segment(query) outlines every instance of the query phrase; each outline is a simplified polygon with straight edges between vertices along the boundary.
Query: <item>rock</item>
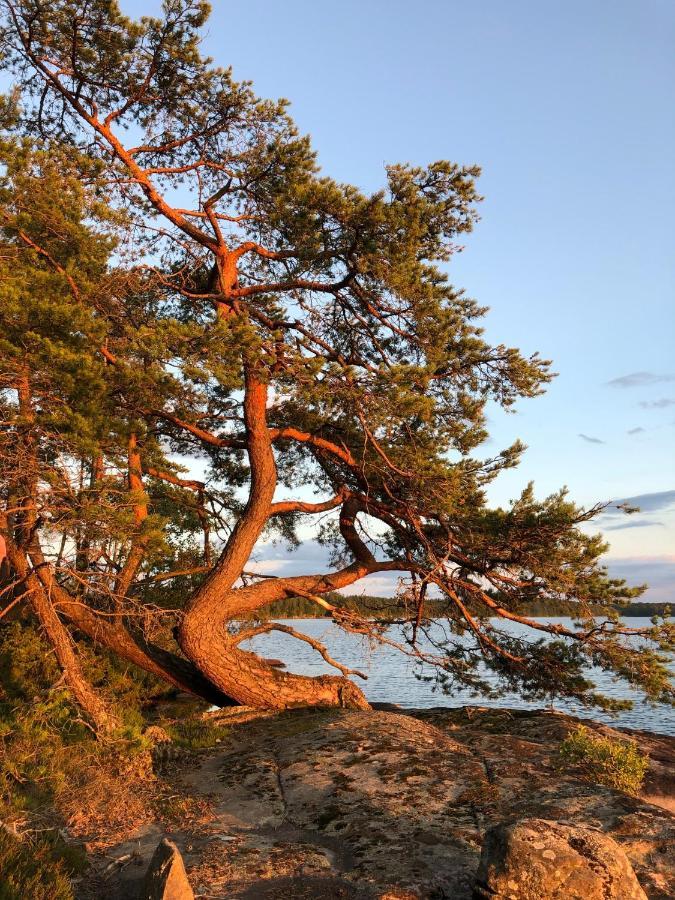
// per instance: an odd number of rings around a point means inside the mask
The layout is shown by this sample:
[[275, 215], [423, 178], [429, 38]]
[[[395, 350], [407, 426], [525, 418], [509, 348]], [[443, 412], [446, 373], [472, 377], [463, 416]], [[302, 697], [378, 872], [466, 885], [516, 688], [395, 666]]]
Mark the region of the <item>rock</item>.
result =
[[[476, 708], [391, 711], [321, 710], [258, 711], [238, 707], [211, 713], [208, 720], [229, 725], [219, 748], [182, 754], [180, 766], [172, 765], [168, 777], [186, 815], [172, 826], [179, 847], [190, 846], [190, 879], [196, 894], [224, 897], [255, 897], [259, 900], [299, 900], [314, 897], [348, 900], [471, 900], [485, 834], [500, 823], [539, 819], [589, 831], [597, 841], [608, 835], [627, 857], [649, 900], [675, 899], [675, 817], [662, 807], [578, 777], [574, 770], [561, 766], [557, 748], [578, 720], [563, 714], [541, 711]], [[675, 755], [675, 737], [637, 733], [633, 735], [651, 761], [646, 790], [675, 801], [671, 780]], [[156, 821], [151, 834], [130, 833], [124, 843], [108, 847], [106, 862], [141, 848], [145, 869], [166, 827]], [[126, 866], [117, 874], [115, 890], [109, 877], [101, 890], [81, 897], [126, 900], [139, 895], [140, 884], [131, 886], [134, 866]], [[560, 843], [576, 862], [604, 873], [603, 865], [581, 860], [579, 846]], [[597, 732], [620, 738], [624, 733], [586, 721]], [[574, 897], [562, 886], [557, 898]], [[606, 896], [644, 897], [637, 892]], [[593, 900], [592, 891], [584, 889], [584, 900]]]
[[151, 861], [145, 879], [141, 896], [142, 900], [194, 900], [194, 895], [188, 881], [182, 857], [176, 845], [164, 837], [157, 847]]
[[532, 818], [496, 825], [487, 832], [483, 845], [474, 894], [476, 900], [568, 900], [646, 900], [646, 895], [638, 882], [629, 860], [617, 843], [604, 833], [580, 826], [571, 826], [541, 819]]

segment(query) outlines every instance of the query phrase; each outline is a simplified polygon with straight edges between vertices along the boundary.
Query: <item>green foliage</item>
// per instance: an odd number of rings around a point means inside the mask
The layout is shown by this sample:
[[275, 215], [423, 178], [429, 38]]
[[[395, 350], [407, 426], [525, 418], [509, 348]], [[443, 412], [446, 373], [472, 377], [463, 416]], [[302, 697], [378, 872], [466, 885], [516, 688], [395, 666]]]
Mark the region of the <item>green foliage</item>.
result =
[[18, 840], [0, 827], [0, 900], [73, 900], [74, 896], [67, 868], [61, 859], [55, 856], [52, 844], [46, 839]]
[[159, 682], [125, 665], [109, 653], [94, 650], [83, 645], [80, 653], [87, 678], [112, 701], [124, 727], [113, 748], [100, 744], [82, 718], [63, 685], [53, 654], [31, 622], [13, 622], [0, 628], [0, 818], [12, 817], [22, 810], [31, 813], [59, 802], [85, 773], [105, 769], [111, 756], [130, 760], [147, 749], [142, 732], [145, 723], [141, 711], [142, 700], [156, 689]]
[[149, 770], [148, 742], [143, 733], [146, 723], [141, 709], [147, 696], [157, 691], [158, 682], [128, 667], [106, 652], [80, 644], [80, 655], [87, 678], [112, 701], [125, 727], [112, 744], [100, 743], [83, 719], [64, 686], [52, 652], [30, 619], [0, 625], [0, 820], [8, 824], [19, 822], [23, 833], [19, 843], [0, 830], [0, 898], [19, 900], [26, 898], [72, 898], [68, 875], [80, 873], [87, 861], [79, 845], [61, 839], [60, 830], [64, 824], [85, 823], [85, 830], [104, 826], [109, 830], [143, 815], [142, 789]]
[[635, 742], [615, 740], [595, 734], [583, 725], [578, 725], [560, 745], [561, 764], [576, 767], [588, 780], [602, 784], [633, 795], [639, 794], [649, 763], [649, 757], [642, 753]]
[[83, 852], [60, 839], [56, 823], [53, 831], [44, 831], [44, 822], [49, 820], [52, 805], [69, 787], [84, 766], [89, 766], [100, 750], [64, 689], [49, 690], [59, 679], [59, 673], [53, 657], [33, 626], [17, 622], [0, 627], [0, 818], [6, 822], [30, 819], [33, 813], [41, 813], [41, 832], [34, 836], [30, 831], [19, 841], [0, 829], [0, 897], [4, 900], [22, 900], [27, 897], [69, 900], [73, 896], [68, 875], [80, 871], [85, 864]]
[[0, 801], [4, 818], [11, 810], [25, 809], [32, 810], [52, 801], [64, 787], [71, 756], [78, 766], [80, 754], [89, 755], [93, 744], [91, 734], [81, 721], [66, 692], [62, 690], [49, 691], [50, 685], [58, 683], [59, 675], [53, 656], [39, 636], [35, 628], [16, 622], [0, 628], [0, 732], [3, 748], [0, 758]]
[[[284, 100], [267, 101], [201, 54], [200, 41], [209, 6], [197, 0], [165, 0], [160, 16], [129, 20], [113, 0], [16, 0], [5, 4], [3, 68], [14, 77], [12, 94], [0, 107], [0, 225], [4, 253], [0, 262], [0, 476], [7, 499], [24, 496], [27, 443], [35, 442], [33, 485], [40, 485], [40, 517], [32, 539], [43, 544], [60, 586], [108, 623], [122, 604], [133, 636], [165, 634], [225, 543], [251, 540], [243, 559], [257, 540], [280, 537], [294, 546], [307, 510], [267, 515], [267, 521], [235, 526], [258, 505], [246, 502], [255, 464], [243, 400], [246, 374], [269, 386], [265, 423], [274, 449], [280, 492], [292, 497], [310, 484], [321, 497], [340, 497], [354, 528], [330, 517], [319, 532], [342, 576], [320, 587], [347, 585], [355, 557], [375, 573], [383, 559], [402, 576], [399, 594], [375, 614], [407, 621], [411, 644], [422, 621], [442, 613], [448, 638], [433, 649], [449, 685], [479, 686], [483, 659], [506, 686], [533, 698], [559, 694], [607, 706], [585, 674], [591, 665], [613, 672], [654, 701], [675, 702], [668, 664], [675, 642], [675, 628], [659, 622], [636, 637], [620, 624], [617, 607], [645, 590], [609, 576], [601, 561], [608, 545], [586, 529], [602, 507], [581, 508], [562, 490], [538, 499], [531, 484], [505, 508], [489, 508], [485, 490], [496, 477], [518, 463], [525, 448], [519, 441], [484, 459], [488, 403], [506, 408], [540, 394], [553, 375], [545, 358], [487, 340], [481, 323], [487, 311], [450, 282], [447, 263], [477, 219], [479, 167], [444, 160], [387, 166], [380, 189], [370, 194], [321, 174], [309, 138], [298, 133]], [[551, 603], [575, 603], [577, 626], [553, 631], [531, 617]], [[35, 417], [29, 442], [15, 396], [20, 379], [28, 380]], [[523, 623], [527, 635], [515, 638], [491, 623], [501, 617]], [[307, 610], [294, 599], [261, 612], [262, 617]], [[21, 514], [8, 502], [8, 533], [21, 535]], [[184, 459], [193, 460], [204, 482], [185, 477]], [[132, 435], [140, 470], [132, 479], [129, 444]], [[128, 588], [120, 574], [131, 560], [134, 578]], [[238, 614], [236, 598], [221, 606]]]
[[228, 729], [206, 719], [186, 719], [182, 721], [169, 724], [166, 729], [172, 739], [178, 746], [191, 750], [207, 749], [218, 745], [227, 734]]

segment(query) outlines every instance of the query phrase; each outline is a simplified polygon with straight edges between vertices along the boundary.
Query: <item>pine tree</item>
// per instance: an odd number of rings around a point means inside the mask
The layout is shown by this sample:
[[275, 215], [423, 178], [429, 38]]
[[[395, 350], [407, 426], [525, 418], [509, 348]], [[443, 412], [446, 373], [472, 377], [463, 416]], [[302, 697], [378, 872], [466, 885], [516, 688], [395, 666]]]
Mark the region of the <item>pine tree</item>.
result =
[[[485, 487], [523, 453], [519, 442], [488, 460], [475, 456], [485, 437], [485, 405], [491, 400], [505, 407], [539, 394], [550, 379], [549, 362], [485, 340], [479, 322], [486, 311], [447, 281], [446, 264], [476, 219], [478, 168], [440, 161], [427, 166], [389, 165], [383, 190], [370, 195], [321, 175], [309, 140], [297, 132], [284, 101], [268, 102], [200, 54], [199, 36], [208, 14], [207, 3], [165, 0], [163, 17], [129, 21], [112, 1], [4, 0], [5, 67], [15, 75], [15, 91], [4, 107], [9, 165], [5, 181], [5, 242], [30, 271], [25, 285], [7, 270], [4, 308], [8, 446], [15, 447], [25, 423], [15, 398], [21, 366], [48, 402], [36, 409], [38, 475], [32, 489], [44, 511], [29, 527], [12, 506], [17, 477], [4, 474], [7, 544], [50, 595], [63, 619], [137, 664], [215, 702], [283, 707], [300, 704], [366, 706], [362, 692], [344, 676], [309, 678], [278, 671], [240, 645], [247, 638], [278, 627], [274, 622], [243, 624], [272, 602], [298, 596], [320, 605], [345, 629], [387, 640], [382, 626], [325, 597], [374, 573], [400, 573], [396, 620], [406, 622], [401, 650], [440, 667], [445, 682], [479, 687], [481, 659], [508, 686], [537, 698], [556, 693], [607, 705], [582, 672], [591, 663], [632, 681], [653, 700], [672, 701], [665, 654], [674, 645], [671, 628], [627, 629], [613, 605], [642, 592], [608, 576], [599, 561], [607, 546], [581, 528], [602, 508], [580, 509], [562, 491], [539, 502], [530, 486], [507, 510], [487, 506]], [[260, 579], [248, 572], [255, 545], [272, 533], [292, 542], [298, 526], [327, 512], [320, 538], [333, 548], [334, 568], [324, 574]], [[528, 606], [545, 599], [572, 599], [579, 610], [577, 626], [550, 625], [528, 615]], [[38, 157], [54, 178], [30, 193], [29, 221], [42, 223], [39, 235], [24, 226], [17, 198]], [[151, 642], [168, 592], [176, 604], [176, 653]], [[199, 460], [207, 475], [201, 482], [177, 466], [178, 455]], [[428, 630], [430, 611], [446, 618], [448, 639], [440, 643]], [[278, 499], [278, 486], [291, 495], [310, 483], [321, 500]], [[86, 197], [70, 215], [61, 198]], [[608, 611], [602, 623], [590, 613], [600, 605]], [[516, 636], [503, 625], [510, 621], [525, 627]]]

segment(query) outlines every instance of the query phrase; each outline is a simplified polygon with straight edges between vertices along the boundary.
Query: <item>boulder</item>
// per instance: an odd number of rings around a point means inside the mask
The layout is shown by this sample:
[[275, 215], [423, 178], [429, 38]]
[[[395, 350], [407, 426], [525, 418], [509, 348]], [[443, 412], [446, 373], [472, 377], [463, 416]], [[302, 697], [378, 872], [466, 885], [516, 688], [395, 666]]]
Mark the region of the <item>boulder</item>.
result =
[[484, 840], [474, 893], [476, 900], [581, 900], [646, 900], [646, 895], [638, 882], [629, 860], [616, 842], [603, 832], [585, 827], [532, 818], [499, 824], [489, 829]]
[[141, 900], [194, 900], [194, 895], [188, 881], [182, 857], [176, 845], [164, 837], [157, 847], [151, 860], [145, 879], [141, 896]]

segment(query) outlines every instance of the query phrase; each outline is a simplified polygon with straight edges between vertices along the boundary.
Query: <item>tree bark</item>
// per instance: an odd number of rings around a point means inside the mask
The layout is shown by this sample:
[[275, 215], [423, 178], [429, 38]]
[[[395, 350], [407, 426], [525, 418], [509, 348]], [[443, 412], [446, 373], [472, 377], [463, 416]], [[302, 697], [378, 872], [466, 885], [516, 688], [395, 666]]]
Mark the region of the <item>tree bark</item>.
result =
[[30, 603], [41, 626], [54, 650], [59, 665], [64, 675], [65, 681], [73, 697], [99, 737], [107, 737], [120, 727], [121, 722], [89, 682], [84, 673], [72, 639], [67, 629], [61, 621], [48, 595], [34, 576], [29, 576], [28, 583], [33, 589], [30, 595]]
[[36, 567], [40, 582], [53, 598], [60, 614], [66, 618], [78, 629], [95, 642], [123, 658], [179, 689], [220, 707], [238, 705], [237, 701], [220, 690], [213, 684], [188, 660], [146, 641], [140, 633], [136, 634], [129, 630], [119, 616], [109, 617], [97, 614], [84, 603], [71, 595], [58, 584], [40, 549], [34, 544], [31, 550], [31, 557]]
[[351, 571], [347, 579], [331, 576], [307, 576], [291, 579], [275, 579], [222, 594], [208, 595], [186, 615], [181, 632], [185, 651], [208, 679], [243, 705], [279, 709], [304, 706], [345, 707], [367, 709], [369, 705], [359, 688], [346, 677], [336, 676], [306, 677], [278, 670], [253, 653], [239, 649], [235, 636], [228, 634], [228, 624], [239, 617], [277, 600], [293, 594], [293, 588], [314, 593], [326, 593], [357, 579]]
[[[331, 706], [368, 708], [368, 704], [359, 688], [346, 678], [335, 676], [307, 677], [279, 671], [254, 654], [237, 648], [234, 638], [228, 634], [228, 623], [240, 616], [288, 594], [284, 585], [276, 582], [233, 590], [270, 515], [276, 484], [276, 464], [266, 417], [267, 388], [249, 368], [245, 370], [244, 416], [251, 476], [251, 485], [247, 504], [213, 571], [192, 597], [187, 607], [179, 634], [180, 647], [205, 676], [222, 691], [244, 705], [269, 708], [285, 708], [295, 706]], [[313, 586], [318, 579], [309, 578]]]

